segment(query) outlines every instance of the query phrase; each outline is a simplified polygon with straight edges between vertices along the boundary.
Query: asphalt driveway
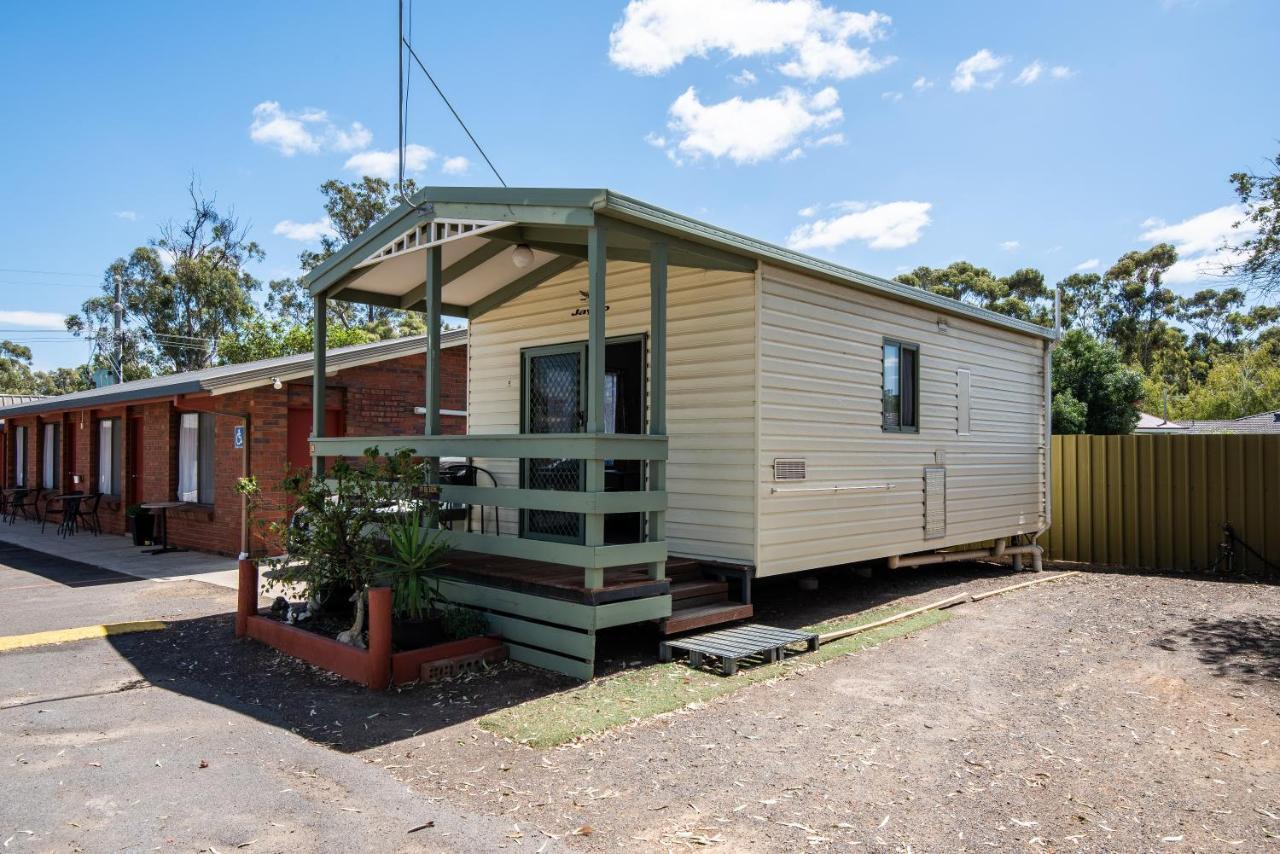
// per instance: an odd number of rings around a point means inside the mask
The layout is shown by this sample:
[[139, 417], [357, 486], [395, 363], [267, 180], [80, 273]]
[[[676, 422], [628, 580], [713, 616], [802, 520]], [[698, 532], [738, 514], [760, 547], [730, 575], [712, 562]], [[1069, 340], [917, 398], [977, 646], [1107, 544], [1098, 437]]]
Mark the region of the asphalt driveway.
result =
[[[509, 842], [505, 823], [453, 810], [439, 799], [413, 792], [364, 758], [336, 752], [296, 734], [269, 710], [226, 692], [191, 690], [179, 669], [145, 675], [131, 659], [138, 646], [171, 651], [185, 621], [210, 620], [229, 638], [234, 592], [191, 580], [155, 583], [0, 544], [0, 613], [5, 614], [3, 636], [139, 620], [173, 621], [168, 630], [0, 652], [0, 754], [5, 768], [0, 778], [0, 839], [5, 851], [118, 851], [123, 850], [246, 851], [491, 851]], [[201, 658], [201, 650], [182, 650], [187, 660]]]

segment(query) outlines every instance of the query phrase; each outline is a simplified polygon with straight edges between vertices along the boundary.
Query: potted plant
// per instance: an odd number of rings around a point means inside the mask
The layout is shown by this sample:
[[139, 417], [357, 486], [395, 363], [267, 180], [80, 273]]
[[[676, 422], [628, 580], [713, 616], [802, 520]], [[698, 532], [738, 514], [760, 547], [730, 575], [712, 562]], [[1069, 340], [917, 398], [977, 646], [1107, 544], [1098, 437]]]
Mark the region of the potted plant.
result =
[[442, 620], [436, 612], [435, 604], [440, 595], [433, 587], [431, 574], [439, 567], [450, 548], [443, 532], [431, 524], [431, 515], [418, 502], [408, 502], [409, 507], [395, 514], [382, 528], [386, 538], [385, 548], [377, 557], [377, 580], [392, 589], [393, 629], [392, 640], [395, 647], [401, 649], [419, 648], [448, 639]]
[[149, 510], [137, 504], [127, 506], [125, 513], [127, 526], [132, 535], [133, 545], [138, 546], [147, 546], [153, 544], [155, 518]]

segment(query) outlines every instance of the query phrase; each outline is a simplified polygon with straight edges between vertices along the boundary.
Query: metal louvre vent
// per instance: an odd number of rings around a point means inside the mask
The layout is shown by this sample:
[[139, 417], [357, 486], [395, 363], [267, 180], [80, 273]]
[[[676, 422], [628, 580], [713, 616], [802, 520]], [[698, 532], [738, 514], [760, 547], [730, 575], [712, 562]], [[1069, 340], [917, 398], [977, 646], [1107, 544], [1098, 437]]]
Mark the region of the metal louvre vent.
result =
[[924, 468], [924, 539], [940, 538], [946, 535], [946, 468], [941, 466], [929, 466]]
[[791, 458], [783, 459], [773, 460], [773, 475], [775, 481], [801, 481], [806, 479], [806, 464], [803, 458]]

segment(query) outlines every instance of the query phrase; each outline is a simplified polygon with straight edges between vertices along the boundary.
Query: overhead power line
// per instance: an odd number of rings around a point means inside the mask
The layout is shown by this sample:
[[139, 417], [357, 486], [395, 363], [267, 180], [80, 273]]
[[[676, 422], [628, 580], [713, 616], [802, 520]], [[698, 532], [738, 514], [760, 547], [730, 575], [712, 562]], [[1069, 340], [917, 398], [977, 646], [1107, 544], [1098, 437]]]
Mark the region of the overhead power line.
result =
[[[404, 31], [404, 0], [400, 0], [400, 28], [401, 58], [405, 49], [426, 77], [497, 179], [504, 188], [508, 186], [488, 155], [468, 127], [418, 55]], [[406, 78], [401, 70], [399, 86], [400, 102], [398, 106], [401, 137], [399, 141], [400, 155], [401, 182], [403, 185], [404, 157], [406, 143], [408, 104]], [[410, 9], [410, 28], [412, 20], [412, 3]]]
[[0, 268], [0, 272], [9, 273], [62, 276], [67, 277], [80, 277], [99, 278], [100, 274], [75, 272], [41, 270], [29, 269], [7, 268]]

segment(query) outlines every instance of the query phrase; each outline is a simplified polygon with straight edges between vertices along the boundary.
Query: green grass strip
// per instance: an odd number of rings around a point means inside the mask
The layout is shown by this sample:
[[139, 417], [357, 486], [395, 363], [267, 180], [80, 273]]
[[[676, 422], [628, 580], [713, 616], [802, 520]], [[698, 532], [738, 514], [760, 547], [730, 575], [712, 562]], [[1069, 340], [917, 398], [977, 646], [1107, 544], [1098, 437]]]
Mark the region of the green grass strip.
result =
[[[950, 619], [950, 612], [934, 610], [820, 646], [818, 650], [773, 664], [740, 669], [735, 676], [726, 677], [694, 669], [681, 662], [661, 663], [597, 679], [566, 691], [530, 701], [486, 715], [478, 721], [480, 726], [494, 734], [539, 748], [553, 747], [583, 737], [599, 734], [616, 727], [729, 694], [752, 684], [789, 675], [797, 670], [870, 648], [890, 639], [915, 632]], [[806, 630], [820, 633], [867, 624], [909, 609], [905, 606], [880, 608], [853, 617], [809, 626]]]

